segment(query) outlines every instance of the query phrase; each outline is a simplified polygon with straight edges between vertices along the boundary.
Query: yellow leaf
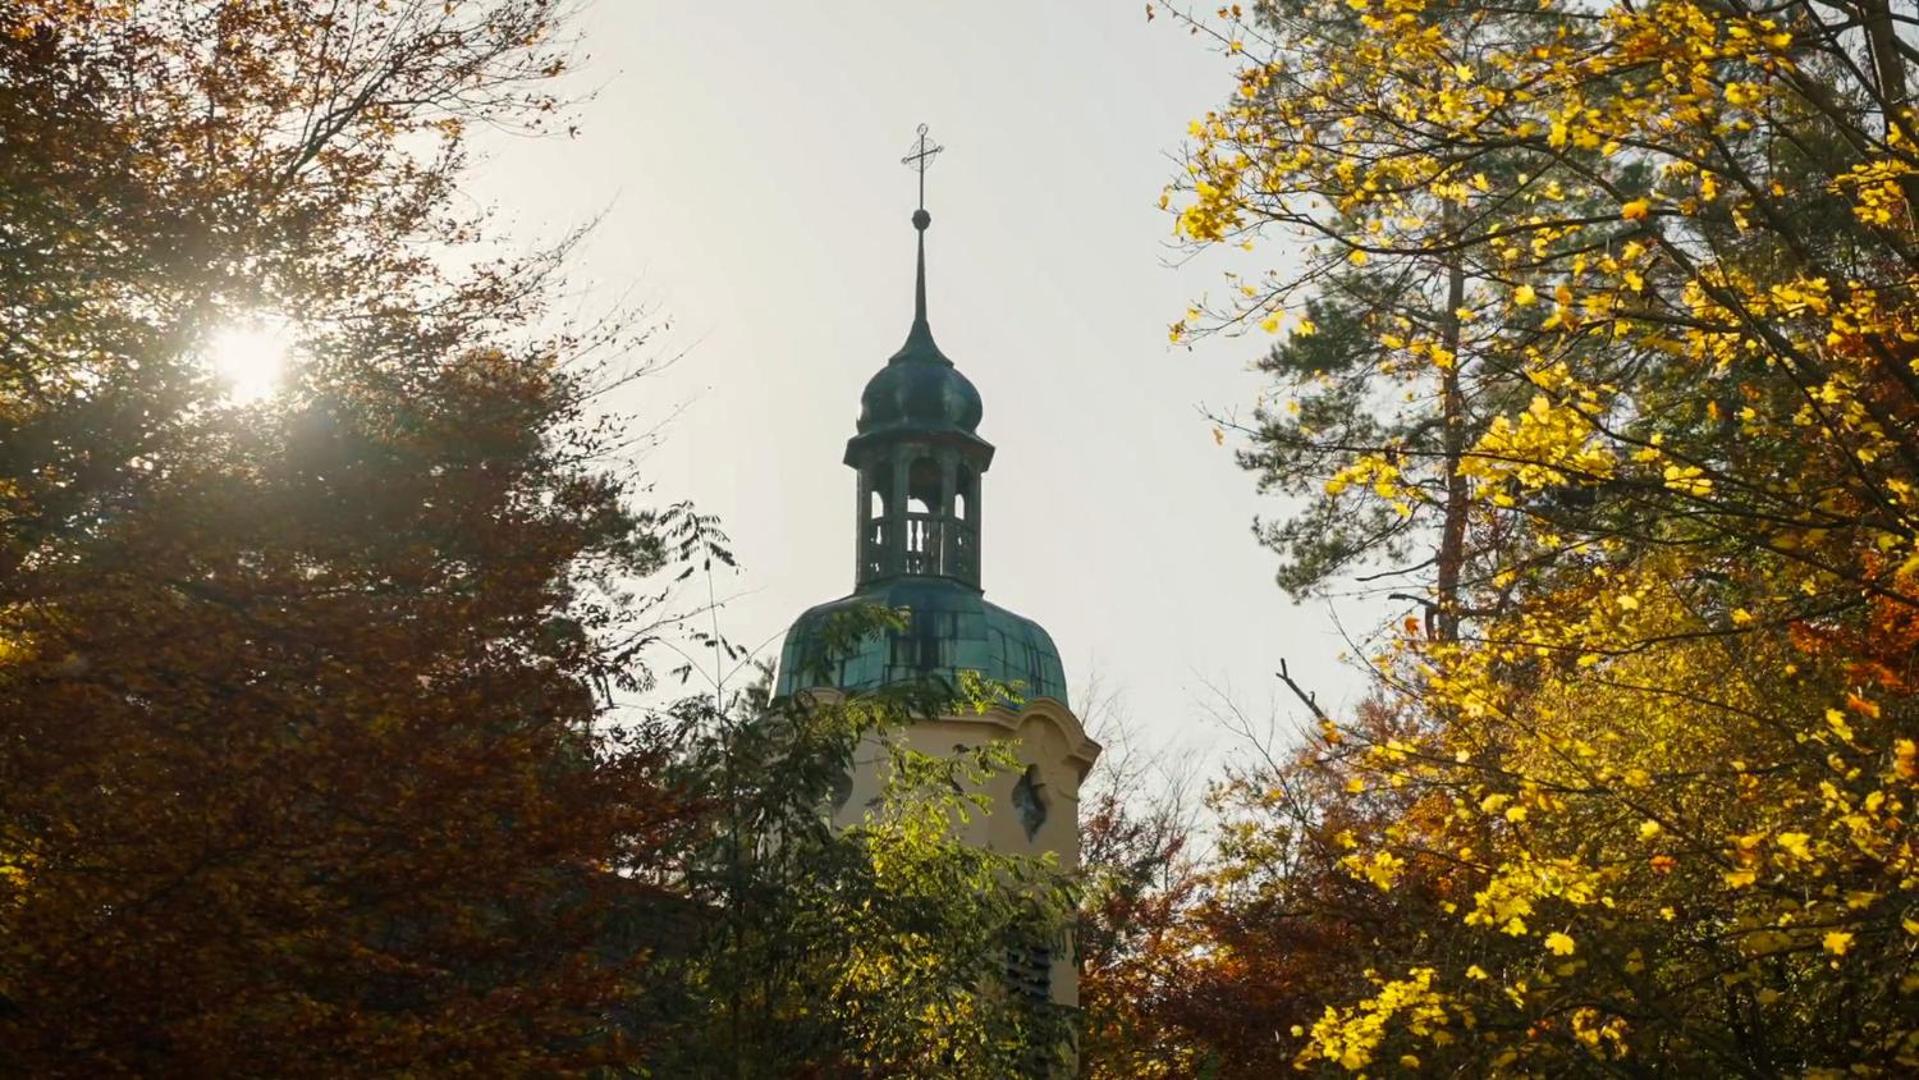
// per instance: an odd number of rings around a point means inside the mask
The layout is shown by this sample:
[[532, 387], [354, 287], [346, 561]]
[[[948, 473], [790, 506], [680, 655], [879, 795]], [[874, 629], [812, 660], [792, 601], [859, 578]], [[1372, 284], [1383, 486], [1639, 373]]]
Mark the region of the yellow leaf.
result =
[[1552, 932], [1546, 939], [1546, 945], [1553, 954], [1562, 956], [1571, 955], [1575, 952], [1575, 942], [1571, 937], [1562, 932]]
[[1626, 220], [1641, 220], [1648, 216], [1650, 208], [1649, 200], [1643, 198], [1630, 201], [1621, 207], [1621, 217]]
[[1843, 713], [1836, 709], [1827, 708], [1825, 716], [1826, 722], [1836, 735], [1844, 741], [1851, 742], [1854, 734]]
[[1848, 932], [1838, 931], [1830, 931], [1823, 937], [1823, 946], [1827, 952], [1842, 957], [1849, 949], [1854, 939], [1854, 935]]

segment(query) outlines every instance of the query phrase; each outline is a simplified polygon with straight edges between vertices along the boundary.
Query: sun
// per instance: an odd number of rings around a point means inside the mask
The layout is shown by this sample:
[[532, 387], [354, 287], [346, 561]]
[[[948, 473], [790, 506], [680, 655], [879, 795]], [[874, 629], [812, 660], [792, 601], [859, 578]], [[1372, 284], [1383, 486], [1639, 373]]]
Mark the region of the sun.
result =
[[228, 400], [237, 404], [253, 403], [268, 397], [279, 388], [290, 350], [290, 335], [285, 327], [255, 321], [249, 324], [228, 326], [215, 332], [209, 340], [206, 356], [210, 368], [226, 387]]

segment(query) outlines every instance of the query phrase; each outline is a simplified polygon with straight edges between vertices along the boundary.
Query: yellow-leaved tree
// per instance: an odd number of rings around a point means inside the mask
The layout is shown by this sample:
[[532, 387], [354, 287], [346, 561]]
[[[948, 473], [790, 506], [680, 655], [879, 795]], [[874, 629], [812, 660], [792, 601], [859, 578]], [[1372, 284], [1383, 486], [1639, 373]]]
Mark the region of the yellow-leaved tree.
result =
[[[1284, 427], [1297, 446], [1325, 436], [1337, 452], [1286, 460], [1360, 513], [1411, 522], [1381, 559], [1431, 551], [1397, 578], [1415, 611], [1372, 662], [1406, 720], [1386, 730], [1325, 715], [1300, 769], [1338, 776], [1308, 818], [1335, 819], [1361, 803], [1392, 809], [1381, 827], [1345, 834], [1344, 868], [1397, 906], [1364, 949], [1328, 953], [1357, 988], [1291, 1033], [1297, 1063], [1339, 1071], [1432, 1068], [1551, 1075], [1672, 1067], [1742, 1075], [1887, 1075], [1919, 1066], [1919, 911], [1911, 819], [1919, 755], [1919, 227], [1919, 115], [1910, 104], [1911, 20], [1881, 0], [1825, 5], [1706, 0], [1489, 5], [1477, 0], [1286, 0], [1187, 21], [1218, 36], [1239, 69], [1232, 103], [1194, 124], [1185, 173], [1167, 194], [1181, 235], [1196, 248], [1268, 238], [1295, 244], [1292, 268], [1187, 314], [1174, 338], [1295, 319], [1339, 289], [1350, 346], [1378, 356], [1374, 384], [1347, 404], [1363, 411], [1390, 389], [1413, 420], [1370, 427], [1319, 420]], [[1445, 282], [1419, 309], [1365, 305], [1412, 281]], [[1270, 465], [1270, 424], [1250, 431], [1250, 467]]]

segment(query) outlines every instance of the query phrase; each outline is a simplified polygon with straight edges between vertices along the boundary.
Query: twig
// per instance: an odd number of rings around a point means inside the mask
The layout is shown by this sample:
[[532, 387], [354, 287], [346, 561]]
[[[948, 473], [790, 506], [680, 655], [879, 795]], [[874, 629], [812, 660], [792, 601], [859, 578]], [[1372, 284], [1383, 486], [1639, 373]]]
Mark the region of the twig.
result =
[[1276, 675], [1309, 709], [1321, 723], [1328, 724], [1332, 722], [1326, 713], [1317, 705], [1315, 695], [1305, 690], [1290, 676], [1286, 660], [1281, 657], [1279, 670]]

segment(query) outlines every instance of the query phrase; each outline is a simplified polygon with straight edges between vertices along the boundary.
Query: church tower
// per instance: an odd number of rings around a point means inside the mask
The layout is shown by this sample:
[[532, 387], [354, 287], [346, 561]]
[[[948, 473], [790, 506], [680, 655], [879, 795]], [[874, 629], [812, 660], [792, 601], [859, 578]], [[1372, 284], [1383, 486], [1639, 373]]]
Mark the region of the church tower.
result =
[[[924, 163], [940, 148], [929, 146], [922, 126], [918, 152], [905, 160], [921, 170], [921, 207], [911, 218], [919, 237], [914, 318], [905, 343], [864, 387], [856, 433], [847, 444], [843, 462], [856, 472], [854, 592], [803, 612], [786, 635], [776, 689], [781, 696], [804, 690], [858, 691], [930, 677], [953, 682], [967, 669], [1015, 687], [1024, 700], [977, 715], [922, 717], [898, 737], [929, 754], [948, 754], [957, 746], [1011, 738], [1024, 771], [997, 778], [992, 813], [968, 823], [964, 839], [995, 850], [1023, 854], [1054, 853], [1066, 869], [1078, 867], [1078, 790], [1099, 751], [1071, 710], [1060, 654], [1040, 625], [983, 599], [984, 481], [995, 448], [976, 433], [984, 411], [980, 394], [935, 343], [927, 317], [925, 240], [931, 217], [924, 208]], [[870, 604], [907, 612], [905, 628], [869, 637], [853, 652], [825, 665], [825, 626], [835, 613]], [[875, 745], [861, 750], [849, 792], [834, 812], [840, 824], [856, 823], [882, 788], [885, 753]], [[1077, 974], [1070, 957], [1061, 949], [1024, 975], [1062, 1004], [1077, 1004]], [[820, 670], [831, 672], [826, 686], [812, 686]]]

